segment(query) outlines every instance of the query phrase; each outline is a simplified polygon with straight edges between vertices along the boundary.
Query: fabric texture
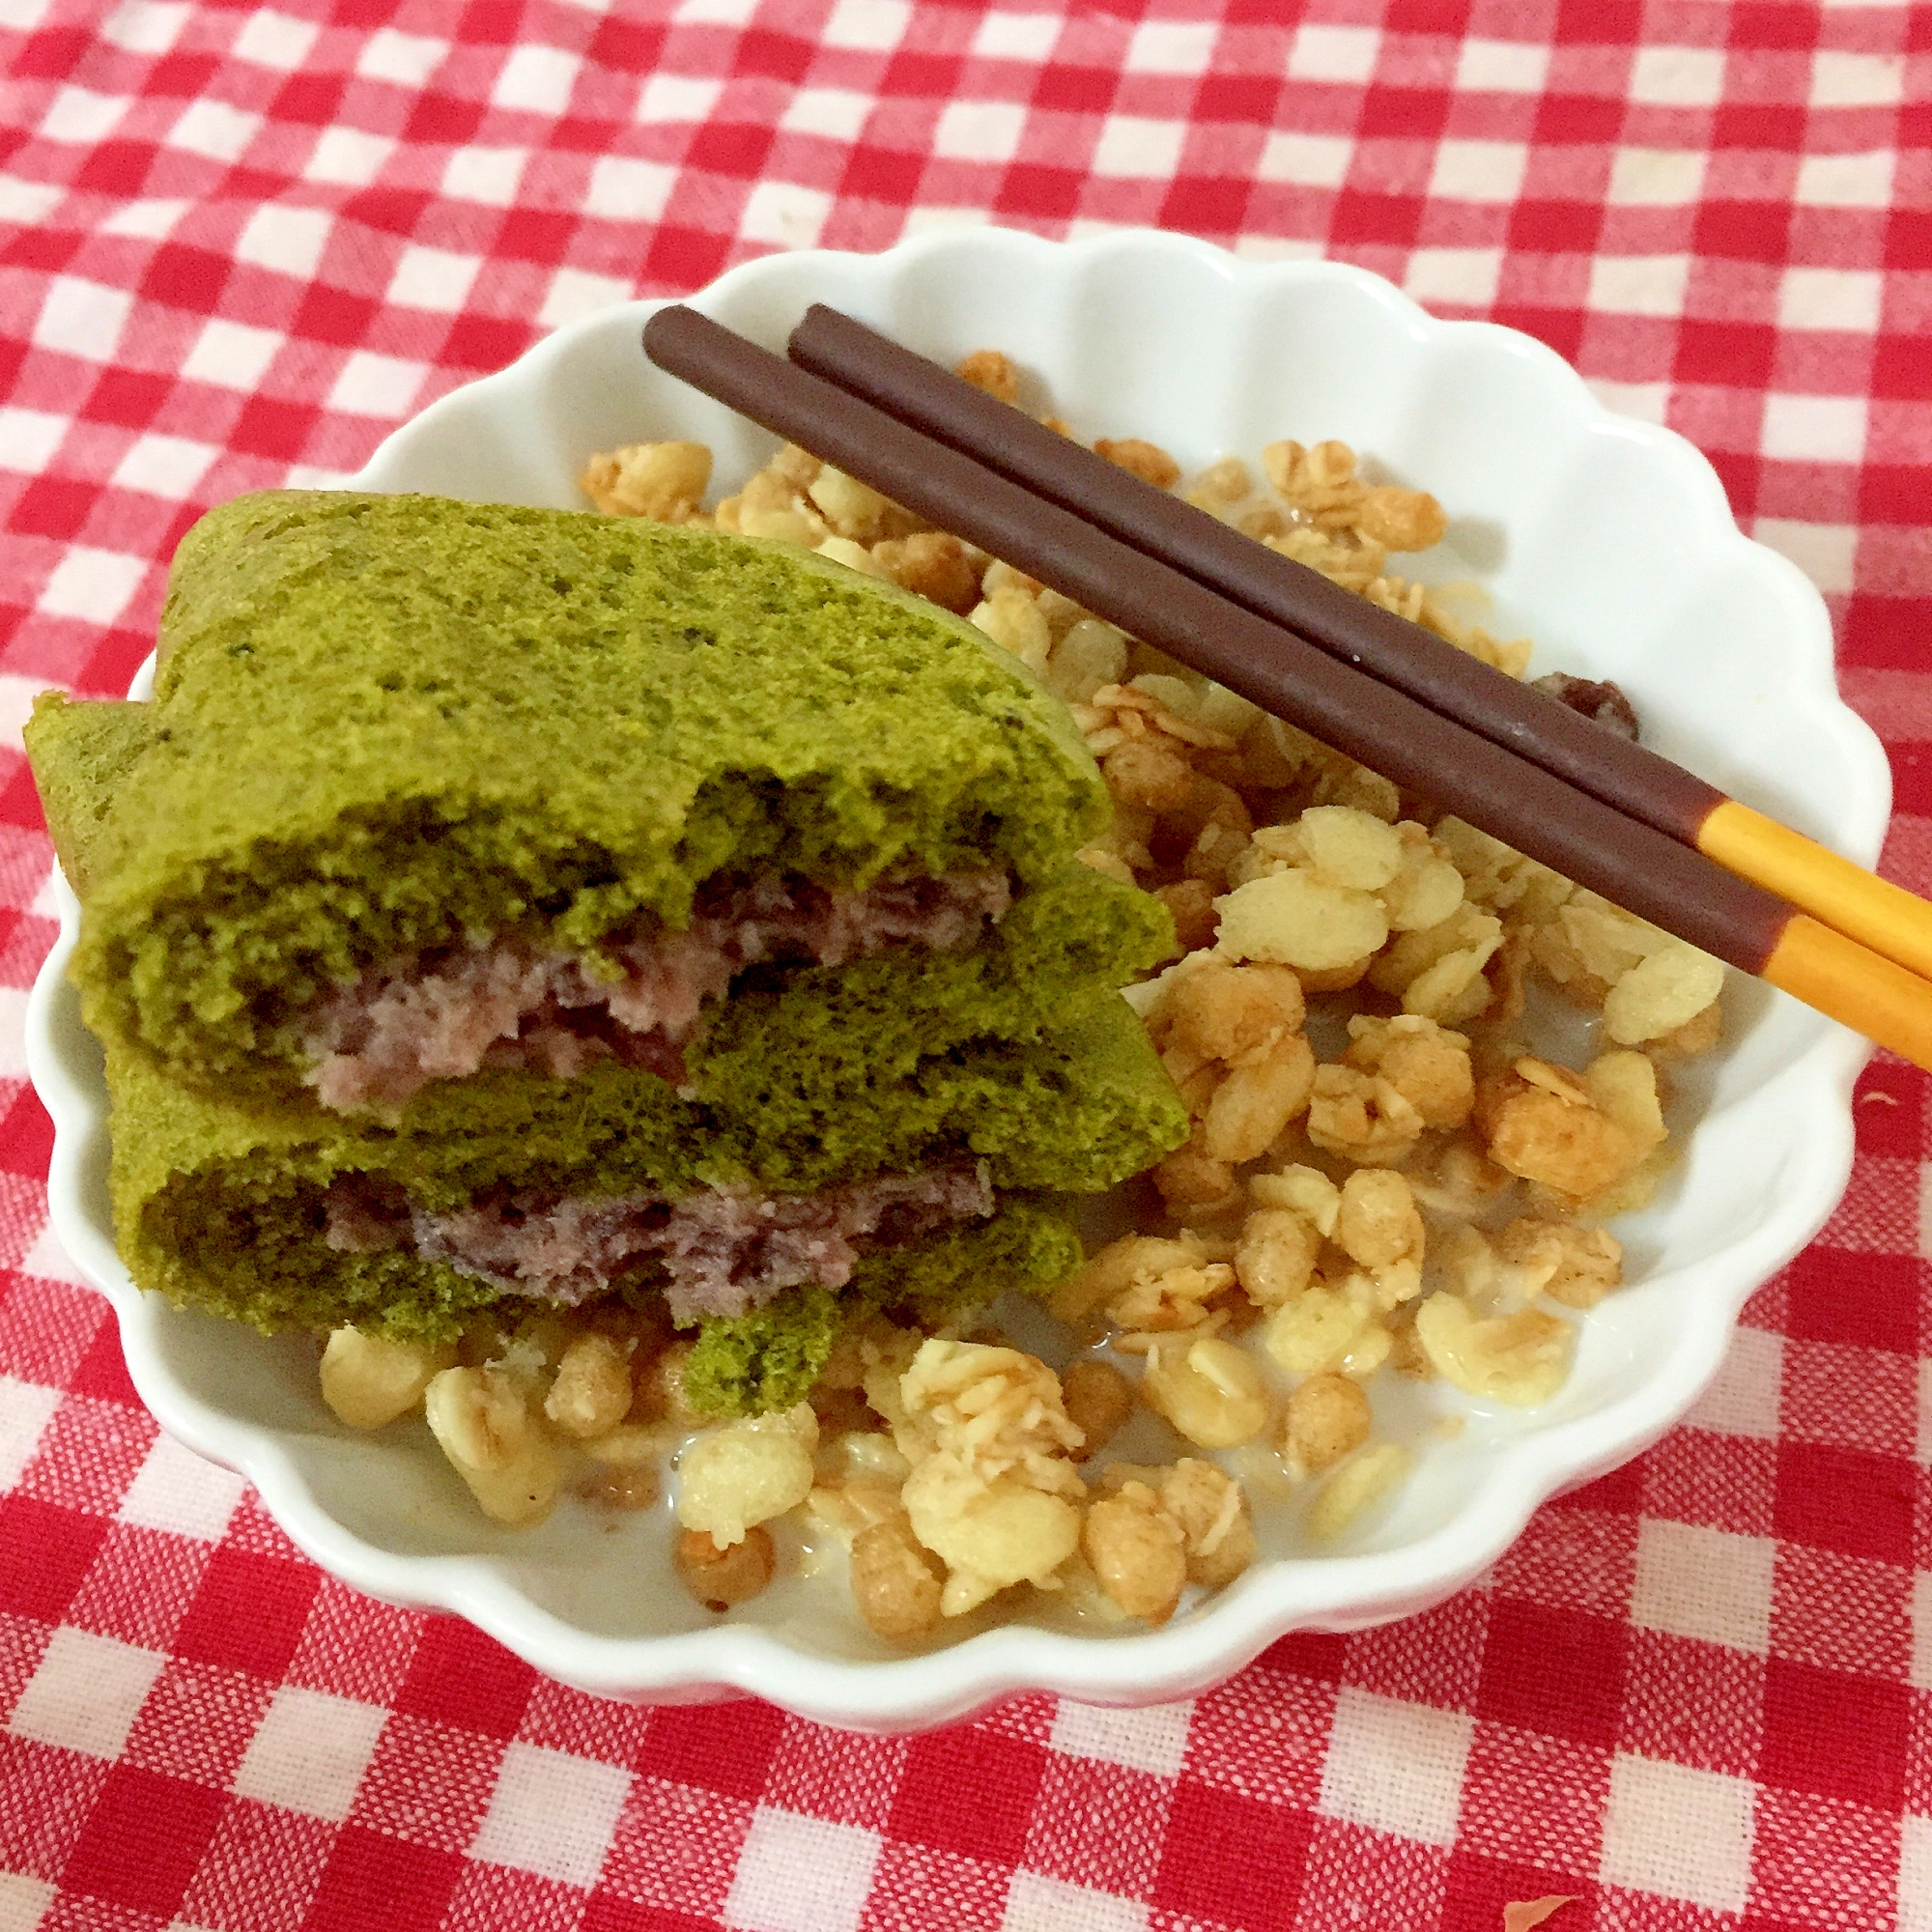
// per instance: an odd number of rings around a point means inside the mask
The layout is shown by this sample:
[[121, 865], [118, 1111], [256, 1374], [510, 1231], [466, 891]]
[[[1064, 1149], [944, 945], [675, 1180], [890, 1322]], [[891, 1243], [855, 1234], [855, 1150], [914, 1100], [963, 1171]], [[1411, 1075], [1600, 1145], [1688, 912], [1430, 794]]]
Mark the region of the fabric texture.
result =
[[397, 421], [573, 317], [628, 295], [683, 293], [773, 247], [875, 248], [936, 223], [999, 221], [1061, 236], [1122, 222], [1183, 228], [1252, 254], [1328, 254], [1380, 270], [1438, 311], [1512, 323], [1571, 356], [1611, 406], [1678, 427], [1711, 455], [1745, 527], [1799, 561], [1832, 601], [1847, 694], [1889, 742], [1899, 788], [1888, 872], [1932, 888], [1932, 7], [1688, 0], [1015, 0], [1000, 11], [897, 0], [4, 0], [0, 47], [0, 1928], [345, 1932], [405, 1927], [764, 1932], [1495, 1929], [1505, 1902], [1571, 1893], [1551, 1932], [1932, 1932], [1932, 1309], [1924, 1272], [1925, 1081], [1884, 1057], [1861, 1080], [1853, 1188], [1818, 1243], [1753, 1299], [1719, 1385], [1640, 1462], [1543, 1510], [1488, 1579], [1424, 1619], [1352, 1636], [1297, 1635], [1193, 1704], [1120, 1714], [1033, 1696], [936, 1734], [880, 1742], [816, 1728], [756, 1703], [647, 1711], [562, 1691], [463, 1625], [364, 1602], [300, 1559], [240, 1483], [161, 1438], [128, 1384], [109, 1315], [44, 1231], [47, 1122], [22, 1077], [23, 994], [49, 942], [48, 847], [17, 733], [36, 690], [117, 695], [150, 644], [165, 557], [196, 514], [233, 494], [350, 473]]

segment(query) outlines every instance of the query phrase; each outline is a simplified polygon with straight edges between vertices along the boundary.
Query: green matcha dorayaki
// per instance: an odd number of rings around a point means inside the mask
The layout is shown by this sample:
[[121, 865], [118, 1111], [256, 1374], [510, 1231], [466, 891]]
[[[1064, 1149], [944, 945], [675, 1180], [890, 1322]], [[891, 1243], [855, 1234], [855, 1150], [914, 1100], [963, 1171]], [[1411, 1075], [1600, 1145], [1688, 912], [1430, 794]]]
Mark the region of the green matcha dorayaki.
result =
[[108, 1061], [118, 1241], [142, 1286], [270, 1328], [343, 1323], [433, 1340], [480, 1308], [659, 1295], [700, 1335], [691, 1391], [721, 1413], [796, 1400], [854, 1310], [901, 1305], [935, 1315], [1059, 1276], [1079, 1253], [1052, 1194], [1107, 1188], [1179, 1144], [1186, 1116], [1117, 988], [1160, 959], [1172, 935], [1155, 902], [1076, 862], [1106, 822], [1106, 792], [1064, 708], [969, 625], [920, 600], [788, 547], [619, 519], [423, 497], [292, 492], [243, 497], [206, 516], [185, 538], [171, 572], [152, 702], [41, 700], [27, 741], [59, 856], [84, 908], [71, 973]]

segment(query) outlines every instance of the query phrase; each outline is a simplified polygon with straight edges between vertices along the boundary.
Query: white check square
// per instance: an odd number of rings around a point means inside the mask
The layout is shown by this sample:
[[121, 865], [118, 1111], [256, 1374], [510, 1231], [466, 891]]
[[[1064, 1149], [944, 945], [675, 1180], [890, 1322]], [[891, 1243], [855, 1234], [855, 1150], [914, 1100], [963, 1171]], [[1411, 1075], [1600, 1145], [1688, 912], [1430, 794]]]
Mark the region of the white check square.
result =
[[79, 145], [93, 145], [107, 135], [120, 121], [131, 103], [127, 97], [99, 94], [81, 87], [64, 86], [56, 92], [41, 123], [39, 131], [46, 139]]
[[55, 1899], [55, 1888], [52, 1883], [18, 1872], [0, 1872], [0, 1932], [37, 1932]]
[[181, 438], [152, 433], [141, 435], [123, 456], [111, 478], [115, 487], [140, 491], [174, 501], [185, 497], [202, 478], [220, 453], [215, 447]]
[[282, 345], [283, 338], [276, 333], [214, 317], [206, 325], [183, 365], [182, 373], [187, 379], [244, 391], [257, 387]]
[[585, 197], [586, 212], [608, 219], [627, 221], [650, 221], [661, 217], [678, 174], [674, 166], [662, 162], [620, 156], [604, 156], [594, 163]]
[[1592, 264], [1587, 299], [1590, 307], [1602, 312], [1670, 318], [1682, 313], [1690, 267], [1689, 255], [1597, 257]]
[[440, 313], [459, 312], [482, 266], [480, 258], [411, 243], [401, 252], [385, 297], [393, 304]]
[[1777, 1437], [1783, 1364], [1783, 1337], [1766, 1330], [1745, 1327], [1734, 1332], [1728, 1350], [1716, 1378], [1685, 1417], [1687, 1426], [1765, 1440]]
[[1494, 300], [1499, 284], [1502, 256], [1501, 248], [1419, 248], [1412, 253], [1403, 281], [1406, 292], [1419, 301], [1483, 308]]
[[300, 67], [321, 33], [318, 25], [270, 9], [251, 10], [230, 51], [238, 58], [258, 65], [289, 72]]
[[1682, 206], [1695, 201], [1700, 193], [1707, 163], [1706, 154], [1696, 150], [1647, 149], [1619, 149], [1613, 158], [1607, 199], [1614, 206]]
[[55, 276], [49, 284], [31, 336], [36, 346], [90, 361], [105, 363], [114, 359], [134, 300], [128, 292], [74, 277]]
[[857, 139], [873, 105], [872, 97], [856, 91], [828, 88], [803, 88], [793, 95], [780, 119], [781, 129], [847, 141]]
[[953, 229], [987, 225], [991, 218], [985, 209], [927, 204], [908, 211], [901, 233], [908, 238], [944, 229]]
[[158, 1435], [122, 1499], [117, 1516], [123, 1522], [211, 1542], [221, 1538], [245, 1487], [244, 1478], [202, 1458], [165, 1435]]
[[1343, 137], [1280, 131], [1268, 134], [1256, 168], [1258, 180], [1319, 187], [1338, 187], [1345, 178], [1353, 150], [1351, 142]]
[[102, 38], [129, 52], [154, 55], [173, 47], [190, 12], [185, 0], [124, 0], [99, 29]]
[[1184, 123], [1119, 115], [1107, 117], [1091, 164], [1094, 174], [1116, 178], [1165, 179], [1177, 172], [1186, 133]]
[[1753, 1791], [1747, 1779], [1619, 1752], [1612, 1760], [1609, 1796], [1605, 1818], [1599, 1875], [1604, 1882], [1724, 1912], [1741, 1913], [1747, 1899], [1754, 1827]]
[[189, 104], [165, 136], [168, 145], [223, 163], [233, 163], [245, 152], [262, 124], [262, 118], [214, 99], [199, 99]]
[[486, 206], [510, 207], [514, 202], [530, 151], [514, 147], [477, 147], [455, 150], [444, 168], [441, 186], [445, 197], [475, 202]]
[[398, 145], [393, 139], [346, 127], [333, 127], [323, 129], [301, 172], [306, 180], [344, 185], [365, 185], [374, 180]]
[[301, 278], [313, 277], [325, 252], [331, 230], [331, 216], [325, 211], [267, 202], [255, 210], [236, 242], [235, 254], [238, 260]]
[[1217, 32], [1211, 21], [1150, 21], [1137, 25], [1128, 45], [1125, 66], [1128, 71], [1189, 75], [1205, 73], [1211, 60]]
[[1721, 98], [1725, 60], [1721, 49], [1675, 45], [1648, 45], [1637, 50], [1629, 85], [1629, 99], [1644, 104], [1703, 107], [1715, 104]]
[[188, 202], [171, 198], [134, 198], [120, 205], [100, 222], [100, 233], [142, 239], [161, 240], [171, 233], [188, 210]]
[[1520, 143], [1480, 140], [1443, 140], [1437, 149], [1429, 190], [1432, 197], [1480, 202], [1510, 202], [1519, 196], [1526, 169], [1527, 148]]
[[868, 1894], [881, 1845], [878, 1834], [854, 1827], [761, 1805], [754, 1811], [721, 1917], [734, 1932], [856, 1932]]
[[330, 411], [395, 419], [407, 413], [412, 405], [427, 372], [424, 364], [359, 350], [349, 356], [331, 387], [327, 403]]
[[1797, 564], [1822, 592], [1844, 594], [1852, 589], [1859, 530], [1856, 526], [1820, 524], [1759, 517], [1750, 531], [1754, 538]]
[[630, 1773], [618, 1766], [521, 1743], [512, 1743], [506, 1749], [490, 1804], [469, 1849], [470, 1857], [515, 1867], [585, 1889], [596, 1883], [631, 1784]]
[[1149, 1907], [1134, 1900], [1021, 1869], [1012, 1875], [1001, 1922], [1001, 1932], [1144, 1932], [1149, 1923]]
[[113, 624], [127, 608], [148, 570], [147, 559], [82, 545], [71, 545], [53, 569], [38, 600], [38, 610], [47, 614], [74, 618], [100, 625]]
[[35, 474], [44, 469], [65, 438], [71, 419], [55, 413], [21, 408], [0, 407], [0, 466], [18, 473]]
[[1900, 55], [1821, 49], [1814, 53], [1809, 95], [1810, 105], [1821, 107], [1892, 106], [1903, 99], [1905, 83], [1905, 59]]
[[792, 183], [765, 182], [757, 185], [747, 199], [739, 228], [745, 240], [770, 242], [788, 247], [808, 247], [815, 244], [832, 205], [831, 195]]
[[1335, 82], [1361, 82], [1373, 72], [1380, 38], [1375, 28], [1350, 25], [1303, 24], [1298, 28], [1290, 53], [1289, 71], [1295, 78]]
[[12, 1491], [34, 1459], [46, 1427], [61, 1404], [61, 1393], [56, 1389], [0, 1375], [0, 1494]]
[[974, 162], [1006, 162], [1015, 154], [1026, 123], [1026, 107], [1012, 102], [975, 99], [950, 102], [942, 111], [935, 128], [933, 147], [934, 156], [946, 159]]
[[1801, 159], [1794, 190], [1796, 203], [1805, 206], [1883, 208], [1889, 204], [1895, 157], [1890, 149], [1859, 153], [1807, 155]]
[[1778, 296], [1778, 321], [1781, 327], [1869, 333], [1879, 327], [1885, 280], [1878, 271], [1827, 268], [1788, 267], [1780, 280]]
[[838, 0], [819, 35], [825, 45], [864, 51], [887, 51], [900, 43], [910, 22], [913, 9], [903, 0]]
[[1462, 43], [1454, 84], [1459, 91], [1534, 94], [1545, 88], [1550, 53], [1546, 45], [1482, 39], [1468, 39]]
[[1474, 1720], [1466, 1714], [1406, 1703], [1346, 1686], [1338, 1693], [1319, 1806], [1325, 1815], [1427, 1843], [1449, 1845], [1454, 1837]]
[[513, 49], [499, 72], [491, 96], [494, 105], [550, 115], [559, 115], [567, 108], [581, 64], [578, 57], [556, 47], [540, 44], [526, 44]]
[[65, 1625], [56, 1630], [32, 1677], [16, 1702], [8, 1726], [14, 1735], [108, 1760], [118, 1758], [140, 1710], [165, 1663], [161, 1655]]
[[[0, 218], [29, 226], [38, 223], [59, 203], [65, 190], [59, 185], [25, 181], [0, 173]], [[107, 232], [116, 232], [103, 222]]]
[[232, 1788], [237, 1795], [337, 1824], [346, 1819], [387, 1718], [377, 1706], [304, 1688], [286, 1685], [277, 1689], [235, 1773]]
[[1194, 1706], [1193, 1700], [1128, 1710], [1092, 1706], [1063, 1698], [1057, 1708], [1050, 1738], [1052, 1747], [1065, 1754], [1103, 1761], [1168, 1778], [1178, 1776], [1184, 1760]]
[[1766, 457], [1802, 462], [1856, 463], [1863, 456], [1867, 405], [1863, 397], [1772, 394], [1767, 399], [1760, 445]]
[[[0, 1079], [18, 1080], [26, 1078], [25, 1027], [29, 989], [0, 986]], [[31, 711], [32, 694], [20, 690], [28, 681], [14, 673], [0, 673], [0, 742], [17, 753], [22, 747], [22, 727]], [[0, 1492], [9, 1486], [5, 1469], [10, 1453], [8, 1420], [0, 1417]], [[0, 1389], [0, 1404], [6, 1400], [4, 1389]], [[25, 1426], [33, 1427], [31, 1413]]]
[[703, 121], [711, 112], [724, 89], [721, 80], [671, 74], [652, 74], [642, 85], [634, 118], [645, 124], [691, 123]]
[[1636, 1626], [1758, 1654], [1769, 1651], [1776, 1545], [1770, 1538], [1740, 1535], [1702, 1526], [1659, 1520], [1645, 1520], [1639, 1523], [1631, 1619]]
[[970, 47], [975, 56], [1039, 62], [1052, 52], [1065, 23], [1062, 15], [1042, 13], [1021, 14], [994, 12], [982, 15]]
[[1900, 1865], [1898, 1883], [1898, 1932], [1932, 1932], [1932, 1816], [1907, 1814], [1901, 1821]]
[[364, 78], [387, 81], [412, 90], [421, 88], [449, 51], [446, 41], [403, 33], [384, 26], [369, 38], [357, 58], [355, 71]]
[[634, 292], [630, 284], [615, 278], [565, 268], [556, 270], [537, 318], [543, 327], [554, 327], [630, 298]]

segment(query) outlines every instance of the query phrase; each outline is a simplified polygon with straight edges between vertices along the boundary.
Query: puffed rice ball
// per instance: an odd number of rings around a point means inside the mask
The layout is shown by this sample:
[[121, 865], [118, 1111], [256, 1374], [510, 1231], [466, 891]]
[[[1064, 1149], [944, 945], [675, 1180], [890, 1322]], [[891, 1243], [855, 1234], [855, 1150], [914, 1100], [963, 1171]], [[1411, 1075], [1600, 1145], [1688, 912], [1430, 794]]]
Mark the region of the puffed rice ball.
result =
[[765, 1522], [803, 1502], [812, 1489], [817, 1424], [810, 1406], [802, 1404], [787, 1411], [743, 1419], [705, 1432], [689, 1444], [678, 1461], [678, 1520], [687, 1529], [707, 1532], [722, 1548], [741, 1541], [750, 1527]]
[[1252, 880], [1215, 902], [1220, 915], [1219, 949], [1227, 956], [1291, 966], [1298, 970], [1324, 972], [1348, 968], [1377, 952], [1386, 942], [1389, 930], [1385, 910], [1370, 893], [1325, 882], [1305, 871], [1293, 870]]
[[1724, 970], [1718, 960], [1683, 943], [1672, 941], [1640, 961], [1613, 984], [1604, 1004], [1605, 1030], [1621, 1045], [1634, 1045], [1669, 1034], [1690, 1022], [1717, 1000], [1721, 990]]

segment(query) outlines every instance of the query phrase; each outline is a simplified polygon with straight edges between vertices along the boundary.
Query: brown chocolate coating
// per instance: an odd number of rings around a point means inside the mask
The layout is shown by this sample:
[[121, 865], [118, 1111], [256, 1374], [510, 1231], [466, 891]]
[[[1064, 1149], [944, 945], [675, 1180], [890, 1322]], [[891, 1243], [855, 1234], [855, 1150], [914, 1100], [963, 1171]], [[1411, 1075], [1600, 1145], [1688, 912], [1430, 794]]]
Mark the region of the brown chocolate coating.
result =
[[1635, 817], [1692, 844], [1704, 820], [1726, 795], [1630, 738], [1610, 744], [1580, 711], [1507, 675], [1421, 628], [1332, 583], [1317, 571], [1280, 554], [1008, 407], [838, 310], [819, 304], [810, 308], [788, 341], [793, 361], [980, 462], [1411, 696]]
[[[1541, 862], [1748, 973], [1759, 971], [1792, 913], [1786, 902], [1735, 877], [1676, 838], [1630, 817], [1539, 767], [1064, 509], [686, 307], [659, 310], [643, 330], [650, 359], [940, 526], [1009, 563], [1414, 793], [1425, 795]], [[1617, 744], [1572, 713], [1565, 713], [1593, 743]]]

